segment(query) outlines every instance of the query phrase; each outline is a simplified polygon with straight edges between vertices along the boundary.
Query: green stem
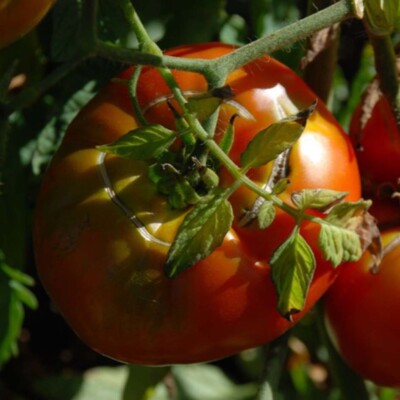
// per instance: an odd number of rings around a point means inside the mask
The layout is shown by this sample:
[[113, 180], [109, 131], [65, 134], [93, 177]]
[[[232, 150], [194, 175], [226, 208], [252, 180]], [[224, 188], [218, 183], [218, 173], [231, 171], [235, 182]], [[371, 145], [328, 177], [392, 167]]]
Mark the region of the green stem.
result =
[[135, 118], [136, 117], [141, 125], [144, 126], [148, 125], [148, 123], [143, 114], [136, 94], [137, 92], [137, 86], [140, 75], [141, 74], [142, 66], [138, 65], [135, 69], [131, 76], [131, 77], [129, 81], [129, 92], [131, 97], [131, 101], [134, 109]]
[[[111, 44], [99, 43], [97, 47], [97, 56], [128, 64], [141, 64], [202, 73], [206, 78], [211, 87], [217, 87], [221, 82], [221, 77], [227, 76], [231, 72], [248, 63], [264, 55], [289, 46], [298, 41], [307, 37], [321, 29], [354, 16], [351, 1], [347, 0], [341, 0], [325, 9], [280, 29], [273, 33], [241, 47], [226, 55], [212, 60], [180, 58], [158, 54], [145, 54], [136, 50], [120, 48]], [[148, 44], [149, 37], [144, 34], [144, 28], [133, 8], [132, 8], [135, 19], [130, 18], [133, 27], [141, 42]]]
[[169, 87], [179, 105], [182, 109], [186, 120], [190, 128], [207, 147], [213, 155], [227, 170], [236, 181], [240, 181], [246, 186], [260, 196], [272, 202], [278, 207], [294, 218], [298, 221], [301, 219], [308, 219], [313, 220], [315, 217], [304, 215], [301, 211], [296, 208], [292, 207], [277, 196], [270, 194], [260, 187], [244, 174], [242, 171], [232, 160], [219, 146], [212, 138], [197, 119], [191, 114], [187, 108], [187, 101], [180, 89], [174, 77], [169, 69], [164, 68], [160, 68], [160, 73]]
[[289, 46], [298, 41], [307, 38], [312, 34], [324, 28], [354, 16], [351, 2], [348, 0], [341, 0], [329, 7], [294, 23], [282, 28], [263, 38], [261, 38], [230, 53], [217, 59], [211, 60], [205, 72], [206, 76], [216, 77], [220, 74], [227, 74], [248, 63], [264, 55]]
[[118, 3], [122, 10], [127, 20], [131, 26], [134, 31], [139, 43], [140, 50], [146, 53], [162, 56], [162, 52], [156, 44], [150, 37], [147, 31], [137, 13], [132, 4], [129, 0], [118, 0]]

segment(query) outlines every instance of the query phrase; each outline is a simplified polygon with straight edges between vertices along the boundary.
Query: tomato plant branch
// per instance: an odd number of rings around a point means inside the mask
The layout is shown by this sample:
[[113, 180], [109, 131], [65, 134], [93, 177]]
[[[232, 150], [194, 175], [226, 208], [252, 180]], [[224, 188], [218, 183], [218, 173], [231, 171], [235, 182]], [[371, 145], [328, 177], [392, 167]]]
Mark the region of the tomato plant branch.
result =
[[346, 0], [342, 0], [329, 7], [287, 26], [280, 29], [265, 37], [261, 38], [230, 53], [217, 59], [211, 60], [207, 68], [204, 72], [206, 76], [215, 77], [215, 79], [222, 74], [227, 74], [248, 63], [264, 55], [289, 46], [298, 41], [307, 38], [312, 34], [326, 27], [354, 16], [351, 2]]
[[183, 115], [191, 129], [206, 146], [217, 160], [222, 164], [236, 181], [239, 181], [260, 196], [272, 202], [278, 207], [294, 218], [298, 222], [304, 219], [309, 219], [313, 220], [315, 217], [305, 214], [300, 210], [291, 206], [275, 195], [269, 193], [259, 186], [244, 174], [242, 169], [239, 168], [235, 163], [218, 145], [204, 128], [199, 121], [188, 109], [187, 104], [187, 100], [183, 94], [170, 70], [165, 68], [160, 68], [159, 70], [174, 96], [183, 111]]
[[[221, 76], [226, 76], [231, 72], [244, 65], [264, 55], [289, 46], [298, 41], [307, 37], [321, 29], [354, 16], [350, 0], [342, 0], [327, 8], [278, 30], [273, 33], [241, 47], [234, 51], [224, 56], [210, 60], [196, 59], [190, 59], [157, 54], [150, 52], [141, 52], [137, 50], [124, 48], [102, 42], [97, 43], [97, 56], [128, 64], [141, 64], [202, 73], [213, 88], [221, 84]], [[146, 44], [144, 51], [149, 44], [149, 39], [142, 24], [137, 16], [136, 12], [132, 6], [130, 21], [139, 41]]]

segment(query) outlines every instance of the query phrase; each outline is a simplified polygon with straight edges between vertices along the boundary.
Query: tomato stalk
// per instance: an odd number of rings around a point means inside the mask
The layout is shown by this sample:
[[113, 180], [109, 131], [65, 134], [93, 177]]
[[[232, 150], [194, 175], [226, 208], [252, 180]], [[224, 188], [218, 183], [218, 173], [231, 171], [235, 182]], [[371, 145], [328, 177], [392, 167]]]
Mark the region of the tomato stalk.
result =
[[289, 46], [298, 41], [306, 38], [312, 34], [326, 27], [342, 21], [354, 16], [351, 1], [342, 0], [325, 9], [282, 28], [270, 34], [217, 59], [211, 60], [209, 64], [204, 72], [206, 76], [216, 78], [222, 74], [227, 74], [248, 63], [264, 55]]
[[135, 115], [139, 121], [142, 126], [146, 126], [148, 124], [144, 116], [138, 101], [136, 94], [136, 90], [140, 75], [141, 74], [142, 66], [138, 65], [135, 69], [129, 81], [129, 93], [131, 97], [131, 101], [134, 109]]
[[304, 19], [296, 22], [258, 40], [242, 47], [231, 54], [214, 60], [190, 59], [163, 55], [147, 40], [145, 31], [140, 26], [137, 14], [131, 3], [121, 0], [120, 5], [124, 10], [128, 10], [127, 17], [141, 41], [146, 41], [145, 52], [136, 49], [124, 48], [109, 43], [105, 43], [98, 39], [95, 17], [97, 10], [97, 0], [84, 1], [84, 9], [81, 17], [82, 25], [82, 40], [86, 43], [75, 58], [68, 61], [62, 65], [41, 82], [25, 90], [11, 102], [5, 110], [7, 115], [26, 107], [49, 90], [89, 58], [98, 57], [126, 64], [147, 65], [203, 73], [212, 87], [216, 86], [221, 77], [261, 56], [291, 45], [297, 41], [305, 38], [326, 26], [342, 21], [355, 16], [351, 0], [341, 0], [329, 7]]
[[[289, 46], [296, 42], [305, 38], [325, 27], [355, 16], [353, 11], [352, 2], [348, 0], [342, 0], [327, 8], [278, 30], [273, 33], [241, 47], [229, 54], [212, 60], [187, 59], [162, 55], [147, 54], [130, 49], [122, 48], [101, 42], [97, 46], [97, 55], [104, 58], [131, 64], [144, 64], [159, 67], [166, 67], [186, 71], [200, 72], [206, 77], [211, 87], [216, 87], [221, 78], [240, 67], [264, 55]], [[149, 45], [142, 24], [131, 18], [132, 29], [139, 33], [138, 40]], [[130, 13], [137, 15], [131, 3], [125, 7], [132, 7]], [[125, 0], [120, 1], [128, 3]]]

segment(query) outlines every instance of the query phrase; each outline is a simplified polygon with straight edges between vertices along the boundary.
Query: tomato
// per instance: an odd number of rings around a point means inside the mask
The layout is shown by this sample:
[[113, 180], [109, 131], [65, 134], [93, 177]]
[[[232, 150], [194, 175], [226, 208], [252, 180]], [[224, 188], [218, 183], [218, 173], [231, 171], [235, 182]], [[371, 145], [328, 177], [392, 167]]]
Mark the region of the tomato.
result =
[[[130, 68], [106, 86], [78, 115], [69, 127], [61, 146], [51, 163], [45, 176], [37, 203], [34, 234], [37, 265], [42, 282], [56, 305], [77, 334], [92, 348], [114, 359], [143, 364], [191, 363], [221, 358], [274, 339], [294, 324], [279, 314], [276, 308], [276, 293], [271, 279], [268, 261], [276, 247], [287, 237], [294, 225], [292, 218], [280, 211], [269, 229], [260, 231], [254, 223], [247, 227], [238, 226], [244, 210], [252, 206], [257, 196], [242, 187], [230, 199], [235, 212], [235, 222], [223, 242], [209, 257], [172, 279], [165, 278], [163, 267], [168, 247], [188, 210], [172, 209], [148, 178], [148, 163], [107, 155], [104, 160], [95, 146], [113, 141], [139, 125], [133, 111], [126, 83], [132, 72]], [[316, 97], [291, 70], [269, 57], [264, 57], [232, 73], [227, 81], [234, 91], [233, 99], [222, 105], [216, 135], [217, 140], [234, 113], [240, 113], [235, 122], [235, 141], [229, 156], [237, 162], [240, 153], [255, 134], [278, 118], [276, 114], [287, 108], [295, 109], [309, 106]], [[357, 200], [360, 195], [358, 167], [350, 142], [321, 102], [309, 120], [303, 135], [290, 154], [286, 171], [292, 183], [281, 198], [289, 199], [290, 193], [304, 187], [332, 189], [349, 192], [348, 199]], [[144, 68], [136, 92], [147, 120], [170, 126], [175, 124], [166, 100], [170, 93], [156, 69]], [[332, 283], [337, 273], [316, 249], [318, 267], [311, 285], [304, 310], [294, 316], [294, 322], [301, 318]], [[213, 58], [232, 52], [232, 46], [214, 43], [176, 48], [167, 54], [182, 57]], [[175, 77], [184, 92], [204, 92], [207, 88], [204, 78], [196, 73], [174, 70]], [[314, 223], [303, 223], [302, 235], [315, 249], [319, 229]], [[248, 175], [263, 184], [271, 173], [271, 165], [253, 170]], [[221, 172], [221, 183], [226, 186], [230, 180], [226, 172]], [[110, 196], [110, 185], [117, 196]], [[139, 218], [142, 224], [137, 227], [135, 218]]]
[[361, 174], [366, 181], [366, 185], [385, 183], [397, 184], [397, 182], [400, 177], [400, 133], [397, 127], [396, 121], [388, 102], [382, 94], [379, 99], [373, 107], [371, 114], [364, 124], [363, 118], [362, 103], [358, 105], [354, 113], [351, 121], [349, 134], [354, 145], [358, 149], [356, 153], [359, 163]]
[[37, 0], [33, 1], [29, 0], [0, 0], [0, 48], [8, 45], [20, 38], [34, 28], [46, 14], [55, 2], [55, 0]]
[[382, 228], [386, 228], [398, 225], [400, 220], [400, 209], [399, 198], [391, 196], [398, 191], [400, 181], [400, 134], [395, 119], [388, 102], [381, 93], [379, 99], [374, 105], [368, 118], [363, 112], [363, 101], [359, 104], [353, 115], [349, 132], [351, 140], [355, 148], [362, 178], [362, 189], [364, 197], [372, 200], [373, 204], [369, 211], [376, 218]]
[[374, 216], [378, 222], [379, 227], [382, 229], [387, 229], [393, 227], [400, 226], [400, 198], [398, 195], [398, 189], [391, 185], [383, 185], [378, 187], [375, 194], [372, 195], [367, 193], [366, 194], [372, 201], [372, 205], [369, 209], [370, 214]]
[[[400, 371], [398, 367], [398, 362], [400, 355], [399, 337], [400, 333], [400, 246], [398, 242], [392, 249], [388, 247], [381, 264], [379, 270], [376, 274], [371, 273], [370, 269], [372, 261], [371, 256], [368, 252], [357, 262], [344, 267], [334, 285], [330, 288], [324, 301], [326, 322], [333, 342], [346, 362], [366, 379], [371, 380], [380, 385], [389, 386], [400, 386]], [[400, 227], [382, 232], [383, 245], [387, 245], [400, 236]]]

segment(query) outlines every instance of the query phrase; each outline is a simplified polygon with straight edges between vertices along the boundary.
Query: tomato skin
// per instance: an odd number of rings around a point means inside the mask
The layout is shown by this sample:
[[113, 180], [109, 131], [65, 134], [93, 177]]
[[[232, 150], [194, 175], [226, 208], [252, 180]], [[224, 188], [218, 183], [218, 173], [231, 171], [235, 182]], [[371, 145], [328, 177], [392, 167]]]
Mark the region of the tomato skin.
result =
[[[112, 142], [138, 125], [134, 118], [126, 85], [120, 80], [131, 76], [132, 68], [113, 81], [84, 108], [70, 126], [62, 144], [45, 175], [37, 204], [34, 231], [37, 266], [42, 281], [49, 294], [76, 333], [92, 348], [112, 358], [127, 362], [155, 365], [206, 361], [221, 358], [272, 340], [291, 327], [292, 323], [280, 316], [276, 308], [276, 295], [270, 275], [268, 261], [277, 245], [285, 239], [293, 227], [292, 218], [280, 211], [271, 227], [263, 231], [253, 227], [239, 227], [238, 221], [245, 207], [252, 206], [255, 196], [246, 189], [240, 188], [231, 199], [235, 214], [235, 222], [222, 245], [204, 260], [171, 280], [164, 277], [163, 270], [167, 247], [153, 241], [145, 240], [129, 219], [109, 198], [99, 168], [100, 153], [94, 146]], [[304, 187], [326, 187], [349, 192], [349, 199], [356, 200], [361, 196], [357, 164], [349, 141], [321, 103], [305, 131], [305, 139], [300, 139], [290, 161], [292, 183], [291, 190], [281, 196], [288, 199], [291, 191]], [[272, 122], [271, 111], [272, 97], [264, 91], [280, 82], [299, 108], [307, 106], [316, 98], [295, 74], [268, 56], [230, 75], [228, 82], [234, 89], [234, 99], [254, 115], [255, 119], [237, 118], [235, 145], [230, 154], [235, 161], [251, 137]], [[172, 210], [163, 196], [158, 194], [147, 178], [147, 164], [109, 155], [104, 162], [117, 196], [142, 220], [152, 235], [171, 243], [187, 211]], [[173, 125], [170, 111], [164, 101], [148, 108], [148, 103], [169, 93], [155, 69], [145, 68], [140, 78], [137, 95], [149, 121]], [[333, 282], [338, 272], [315, 251], [318, 265], [304, 310], [293, 317], [295, 321], [302, 317]], [[231, 46], [215, 43], [177, 48], [168, 53], [176, 56], [212, 58], [232, 51]], [[174, 71], [175, 76], [183, 90], [206, 91], [206, 83], [199, 74]], [[303, 223], [302, 235], [315, 249], [319, 228], [314, 223]], [[230, 105], [222, 107], [217, 135], [221, 133], [234, 111]], [[269, 166], [251, 171], [251, 176], [262, 182], [269, 173]], [[321, 159], [316, 177], [317, 157], [312, 155], [313, 143], [329, 158]], [[223, 172], [220, 179], [227, 185], [229, 177]], [[303, 174], [297, 171], [298, 166], [305, 169]]]
[[[397, 362], [400, 358], [400, 347], [398, 341], [400, 333], [400, 247], [399, 245], [384, 256], [378, 272], [373, 275], [369, 269], [372, 261], [371, 256], [367, 253], [356, 263], [343, 267], [339, 277], [328, 291], [324, 301], [325, 317], [329, 333], [336, 347], [346, 362], [365, 379], [372, 380], [378, 385], [400, 387], [400, 373]], [[400, 235], [400, 227], [383, 231], [382, 236], [383, 244], [386, 245]]]
[[7, 46], [20, 38], [34, 28], [48, 12], [55, 2], [55, 0], [37, 0], [33, 1], [29, 0], [0, 0], [0, 48]]
[[366, 185], [385, 183], [397, 184], [400, 174], [400, 133], [398, 130], [394, 116], [385, 97], [382, 94], [373, 109], [371, 115], [363, 127], [361, 126], [362, 116], [362, 106], [361, 104], [356, 108], [351, 121], [349, 132], [352, 142], [357, 149], [356, 153], [359, 163], [362, 178], [366, 181]]
[[372, 207], [368, 210], [377, 220], [382, 229], [389, 228], [400, 224], [400, 207], [399, 198], [392, 197], [393, 193], [397, 191], [400, 183], [400, 134], [393, 114], [385, 97], [381, 94], [379, 99], [373, 108], [370, 116], [365, 123], [362, 108], [362, 101], [355, 110], [351, 122], [349, 132], [350, 138], [356, 150], [356, 154], [359, 164], [362, 181], [362, 191], [364, 197], [373, 201]]

